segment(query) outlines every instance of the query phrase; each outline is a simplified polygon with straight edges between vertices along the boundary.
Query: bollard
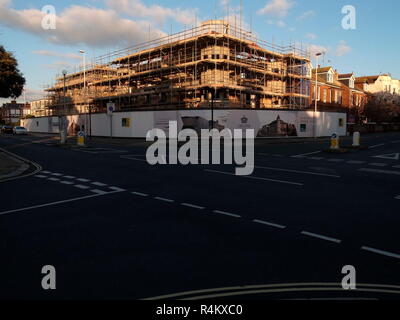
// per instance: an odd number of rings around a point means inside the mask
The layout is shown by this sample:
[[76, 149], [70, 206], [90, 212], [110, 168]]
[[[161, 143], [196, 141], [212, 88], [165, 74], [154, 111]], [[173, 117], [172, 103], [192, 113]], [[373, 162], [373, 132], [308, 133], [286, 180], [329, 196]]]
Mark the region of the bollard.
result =
[[337, 134], [333, 134], [331, 137], [331, 145], [330, 149], [332, 150], [336, 150], [339, 149], [339, 136]]
[[79, 131], [78, 133], [77, 140], [77, 145], [80, 146], [85, 146], [85, 135], [83, 131]]
[[353, 137], [353, 147], [360, 147], [360, 132], [354, 132]]

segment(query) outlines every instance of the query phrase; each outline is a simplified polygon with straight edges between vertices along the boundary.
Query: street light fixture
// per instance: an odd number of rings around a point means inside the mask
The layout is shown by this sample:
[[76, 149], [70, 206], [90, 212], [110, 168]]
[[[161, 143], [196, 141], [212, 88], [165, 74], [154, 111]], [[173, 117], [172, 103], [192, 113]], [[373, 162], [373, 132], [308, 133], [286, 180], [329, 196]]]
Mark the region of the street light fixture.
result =
[[322, 53], [318, 52], [320, 53], [316, 53], [316, 59], [315, 78], [315, 95], [314, 118], [314, 137], [316, 140], [317, 136], [317, 121], [316, 117], [317, 113], [318, 93], [318, 57], [322, 55]]

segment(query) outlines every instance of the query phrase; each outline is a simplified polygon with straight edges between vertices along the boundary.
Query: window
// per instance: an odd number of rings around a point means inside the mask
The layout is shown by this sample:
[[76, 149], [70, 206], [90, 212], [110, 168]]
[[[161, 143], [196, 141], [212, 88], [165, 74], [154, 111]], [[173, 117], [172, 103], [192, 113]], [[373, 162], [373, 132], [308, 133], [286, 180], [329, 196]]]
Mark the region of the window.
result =
[[339, 118], [339, 127], [343, 127], [344, 125], [344, 119], [343, 118]]
[[204, 59], [208, 59], [208, 55], [204, 55]]
[[307, 125], [305, 124], [300, 124], [300, 132], [306, 132], [307, 130]]
[[339, 91], [335, 90], [334, 98], [334, 102], [337, 103], [338, 103], [338, 92]]
[[122, 127], [130, 127], [130, 118], [122, 118]]
[[349, 82], [349, 84], [350, 88], [354, 88], [354, 83], [355, 83], [353, 78], [351, 78]]
[[320, 101], [321, 97], [321, 89], [319, 86], [318, 89], [317, 100]]
[[333, 74], [332, 73], [328, 73], [327, 77], [327, 81], [330, 83], [333, 83]]
[[324, 89], [323, 94], [323, 102], [326, 103], [327, 101], [327, 89]]

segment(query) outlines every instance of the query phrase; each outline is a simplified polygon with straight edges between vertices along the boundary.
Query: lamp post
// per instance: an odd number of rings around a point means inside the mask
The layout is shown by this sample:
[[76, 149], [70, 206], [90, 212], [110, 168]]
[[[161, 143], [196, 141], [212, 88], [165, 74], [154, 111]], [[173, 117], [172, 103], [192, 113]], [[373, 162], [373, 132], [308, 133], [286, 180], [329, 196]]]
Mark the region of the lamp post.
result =
[[62, 71], [63, 77], [63, 116], [59, 116], [59, 124], [60, 138], [60, 142], [61, 144], [65, 144], [66, 142], [66, 134], [65, 121], [64, 117], [66, 116], [66, 79], [67, 71], [65, 70]]
[[317, 111], [318, 105], [317, 107], [318, 99], [318, 57], [322, 55], [322, 53], [316, 53], [316, 60], [315, 79], [315, 94], [314, 117], [314, 139], [318, 138], [317, 137], [317, 121], [316, 114], [317, 116]]
[[[79, 50], [79, 51], [83, 56], [83, 67], [84, 85], [84, 104], [86, 108], [86, 52], [83, 50]], [[85, 135], [87, 135], [87, 115], [85, 111]]]

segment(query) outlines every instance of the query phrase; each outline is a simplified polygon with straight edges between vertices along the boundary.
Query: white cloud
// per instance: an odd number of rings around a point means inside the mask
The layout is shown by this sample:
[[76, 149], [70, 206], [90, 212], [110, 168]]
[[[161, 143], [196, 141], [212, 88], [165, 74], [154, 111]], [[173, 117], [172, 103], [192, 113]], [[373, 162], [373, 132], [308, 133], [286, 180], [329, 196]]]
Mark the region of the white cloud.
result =
[[317, 35], [316, 35], [312, 33], [308, 33], [304, 36], [307, 38], [311, 40], [313, 40], [317, 39]]
[[268, 15], [272, 16], [281, 17], [281, 18], [286, 17], [290, 9], [293, 7], [294, 3], [289, 0], [270, 0], [262, 9], [258, 10], [258, 14], [261, 15]]
[[310, 10], [305, 12], [296, 19], [301, 21], [304, 20], [305, 20], [315, 15], [315, 11]]
[[[41, 37], [52, 43], [74, 45], [83, 44], [96, 47], [115, 46], [125, 46], [148, 40], [149, 32], [148, 30], [149, 22], [143, 21], [135, 21], [119, 17], [115, 11], [110, 9], [101, 9], [78, 6], [71, 6], [60, 13], [56, 18], [56, 30], [44, 30], [41, 26], [41, 22], [44, 15], [41, 11], [36, 9], [16, 10], [7, 6], [12, 2], [8, 0], [0, 0], [0, 23], [14, 29], [18, 29]], [[152, 27], [150, 37], [154, 38], [167, 35], [165, 33]]]
[[135, 17], [148, 19], [160, 24], [164, 23], [166, 19], [170, 18], [174, 20], [179, 23], [187, 25], [194, 25], [195, 19], [196, 9], [188, 10], [190, 9], [172, 8], [163, 7], [156, 4], [155, 5], [147, 6], [140, 1], [142, 0], [105, 0], [106, 5], [110, 8], [114, 10], [119, 13], [128, 15], [132, 17]]
[[284, 21], [280, 20], [276, 22], [276, 24], [277, 26], [282, 28], [286, 26], [286, 23]]
[[312, 58], [318, 53], [320, 53], [327, 54], [325, 53], [329, 52], [329, 48], [322, 46], [313, 44], [308, 47], [308, 51], [309, 51]]
[[340, 57], [347, 54], [351, 52], [352, 48], [346, 44], [347, 43], [343, 40], [341, 40], [335, 50], [335, 55], [339, 57]]
[[82, 59], [82, 56], [79, 55], [74, 53], [65, 53], [52, 51], [46, 50], [36, 50], [38, 51], [33, 51], [31, 52], [37, 55], [39, 55], [53, 57], [68, 59], [73, 59], [77, 60]]

